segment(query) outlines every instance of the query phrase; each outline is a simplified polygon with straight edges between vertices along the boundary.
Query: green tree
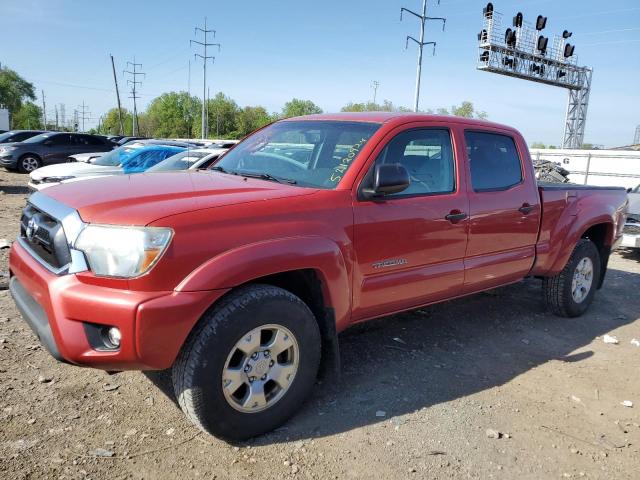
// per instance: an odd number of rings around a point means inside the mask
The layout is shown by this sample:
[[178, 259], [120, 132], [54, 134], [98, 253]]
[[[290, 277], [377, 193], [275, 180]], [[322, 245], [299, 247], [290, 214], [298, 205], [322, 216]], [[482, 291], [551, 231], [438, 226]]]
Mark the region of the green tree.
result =
[[282, 110], [281, 118], [286, 118], [306, 115], [323, 113], [323, 110], [311, 101], [309, 100], [303, 100], [295, 98], [285, 104]]
[[20, 106], [16, 112], [12, 115], [11, 119], [12, 129], [42, 129], [42, 109], [33, 103], [34, 102], [27, 101]]
[[[236, 131], [236, 117], [240, 109], [235, 101], [221, 92], [218, 92], [213, 99], [209, 99], [207, 104], [208, 108], [208, 130], [210, 138], [220, 137], [225, 138], [236, 138], [238, 135]], [[201, 109], [195, 118], [194, 131], [197, 136], [201, 136]]]
[[[120, 125], [118, 113], [118, 108], [113, 108], [105, 114], [102, 123], [100, 133], [105, 134], [110, 134], [115, 135], [120, 133]], [[132, 114], [124, 108], [121, 109], [124, 128], [123, 135], [131, 135], [132, 131]]]
[[16, 114], [21, 108], [24, 102], [28, 100], [35, 100], [34, 86], [25, 80], [14, 71], [6, 67], [0, 68], [0, 105], [6, 106], [9, 111], [10, 115]]
[[450, 115], [468, 118], [486, 119], [489, 115], [483, 111], [477, 111], [474, 106], [472, 102], [468, 101], [463, 101], [459, 106], [453, 105], [449, 110], [445, 108], [438, 108], [436, 111], [437, 114], [442, 115]]
[[371, 102], [361, 103], [355, 103], [351, 102], [341, 108], [341, 112], [361, 112], [374, 111], [397, 112], [405, 112], [410, 110], [405, 107], [394, 105], [390, 100], [384, 100], [382, 104], [375, 103]]
[[238, 111], [236, 118], [236, 131], [239, 137], [243, 137], [257, 129], [274, 121], [264, 107], [260, 106], [253, 107], [247, 106]]
[[[145, 117], [144, 122], [146, 131], [154, 137], [181, 138], [188, 138], [193, 136], [192, 128], [195, 115], [201, 104], [196, 97], [192, 97], [186, 92], [169, 92], [163, 94], [151, 101], [145, 113]], [[141, 126], [143, 123], [139, 116], [139, 122]]]
[[545, 144], [541, 142], [533, 142], [530, 146], [530, 148], [541, 149], [545, 149], [547, 148]]

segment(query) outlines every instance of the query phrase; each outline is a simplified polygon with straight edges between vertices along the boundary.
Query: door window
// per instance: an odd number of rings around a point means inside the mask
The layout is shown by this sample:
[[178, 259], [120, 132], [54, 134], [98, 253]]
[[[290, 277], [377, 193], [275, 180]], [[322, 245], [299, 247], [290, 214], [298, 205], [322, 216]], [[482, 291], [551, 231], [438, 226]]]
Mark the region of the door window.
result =
[[472, 186], [475, 191], [487, 191], [506, 190], [522, 181], [521, 163], [518, 154], [515, 143], [512, 137], [505, 135], [484, 132], [466, 131], [465, 137], [470, 165]]
[[71, 140], [69, 135], [63, 134], [59, 134], [61, 135], [55, 135], [50, 138], [51, 142], [51, 145], [56, 146], [67, 146], [71, 144]]
[[399, 134], [388, 143], [376, 159], [376, 164], [399, 164], [407, 169], [410, 179], [410, 186], [399, 194], [387, 196], [394, 197], [450, 193], [455, 191], [453, 150], [449, 131], [445, 129], [414, 129]]
[[88, 135], [80, 135], [76, 136], [76, 143], [82, 146], [98, 146], [102, 147], [104, 146], [104, 142], [98, 138]]

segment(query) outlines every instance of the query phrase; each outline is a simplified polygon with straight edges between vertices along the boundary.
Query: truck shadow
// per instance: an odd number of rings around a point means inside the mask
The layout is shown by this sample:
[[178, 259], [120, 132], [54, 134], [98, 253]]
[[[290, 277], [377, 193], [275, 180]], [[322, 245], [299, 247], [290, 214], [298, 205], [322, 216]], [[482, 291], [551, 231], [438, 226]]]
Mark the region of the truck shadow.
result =
[[[403, 415], [434, 405], [470, 395], [508, 382], [519, 375], [548, 361], [579, 362], [593, 355], [591, 351], [572, 353], [577, 349], [591, 343], [594, 338], [640, 318], [640, 298], [627, 296], [628, 292], [640, 289], [640, 275], [609, 268], [605, 287], [598, 294], [588, 313], [579, 318], [569, 319], [556, 317], [546, 311], [538, 279], [530, 279], [515, 285], [354, 326], [340, 336], [342, 375], [339, 381], [327, 379], [317, 386], [301, 412], [281, 428], [250, 441], [251, 445], [263, 445], [332, 435], [379, 422], [403, 423]], [[174, 401], [170, 380], [167, 374], [147, 372], [146, 376], [169, 397]]]

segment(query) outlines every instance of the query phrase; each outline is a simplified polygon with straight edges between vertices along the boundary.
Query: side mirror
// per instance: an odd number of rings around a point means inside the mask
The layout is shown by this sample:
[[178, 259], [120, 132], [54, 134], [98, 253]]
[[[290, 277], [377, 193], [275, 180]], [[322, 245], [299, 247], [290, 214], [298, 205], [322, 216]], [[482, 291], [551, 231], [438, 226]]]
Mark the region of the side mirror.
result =
[[53, 143], [53, 141], [49, 139], [50, 140], [45, 140], [43, 143], [43, 145], [47, 146], [51, 146]]
[[368, 200], [379, 198], [404, 191], [410, 184], [410, 180], [408, 172], [401, 164], [382, 164], [376, 166], [373, 175], [373, 184], [372, 188], [366, 188], [362, 189], [362, 195], [363, 199]]
[[626, 189], [627, 193], [630, 193], [634, 190], [630, 187]]

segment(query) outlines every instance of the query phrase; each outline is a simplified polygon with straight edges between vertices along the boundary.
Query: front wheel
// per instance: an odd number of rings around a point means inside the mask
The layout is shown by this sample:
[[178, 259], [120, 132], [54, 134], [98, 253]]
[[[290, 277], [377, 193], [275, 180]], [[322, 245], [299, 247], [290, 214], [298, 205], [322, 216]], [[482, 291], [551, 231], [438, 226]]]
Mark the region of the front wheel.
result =
[[20, 173], [30, 173], [42, 166], [41, 160], [37, 157], [33, 155], [25, 155], [18, 160], [17, 165], [18, 169]]
[[249, 285], [231, 293], [204, 315], [199, 325], [188, 338], [172, 370], [172, 377], [175, 394], [184, 413], [194, 424], [207, 433], [233, 441], [243, 440], [269, 431], [281, 425], [295, 413], [309, 394], [314, 384], [320, 361], [320, 335], [318, 325], [311, 311], [304, 302], [286, 290], [266, 285]]
[[543, 287], [547, 304], [554, 314], [565, 317], [576, 317], [581, 315], [586, 311], [593, 300], [601, 274], [601, 265], [599, 252], [594, 243], [586, 239], [582, 239], [578, 243], [563, 270], [557, 276], [544, 278]]

